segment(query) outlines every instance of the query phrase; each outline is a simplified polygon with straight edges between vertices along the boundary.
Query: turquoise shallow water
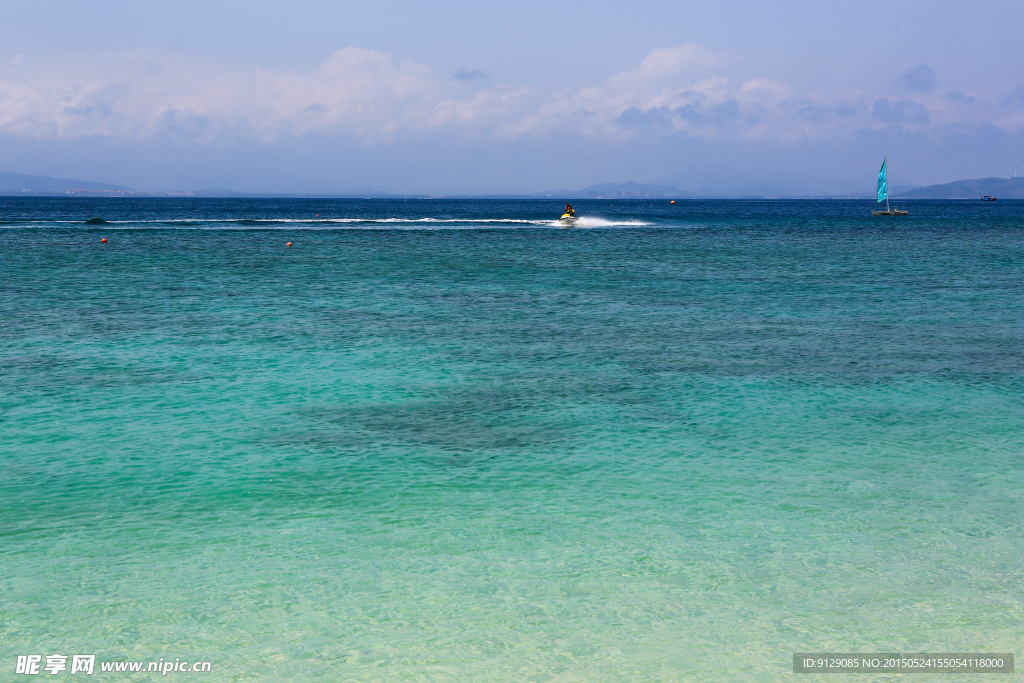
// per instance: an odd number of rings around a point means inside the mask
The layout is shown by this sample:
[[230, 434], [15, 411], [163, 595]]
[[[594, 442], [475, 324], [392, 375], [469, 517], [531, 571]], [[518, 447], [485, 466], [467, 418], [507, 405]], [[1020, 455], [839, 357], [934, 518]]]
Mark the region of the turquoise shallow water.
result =
[[17, 654], [96, 653], [99, 660], [208, 659], [218, 681], [373, 680], [816, 680], [790, 673], [793, 651], [1017, 652], [1024, 634], [1024, 203], [913, 202], [909, 219], [872, 219], [863, 202], [580, 202], [581, 229], [550, 226], [561, 204], [529, 201], [125, 200], [0, 199], [0, 540], [0, 658], [10, 672]]

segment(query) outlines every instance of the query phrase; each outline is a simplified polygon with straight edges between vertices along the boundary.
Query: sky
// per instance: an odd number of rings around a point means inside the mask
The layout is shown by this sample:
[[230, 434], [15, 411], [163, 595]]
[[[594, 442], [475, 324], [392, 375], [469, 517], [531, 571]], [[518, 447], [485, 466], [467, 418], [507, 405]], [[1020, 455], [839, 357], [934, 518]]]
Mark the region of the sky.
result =
[[807, 194], [871, 191], [881, 158], [887, 157], [892, 185], [922, 185], [975, 177], [1008, 176], [1024, 163], [1024, 4], [1021, 0], [846, 2], [551, 1], [503, 3], [379, 0], [373, 3], [318, 0], [267, 1], [5, 0], [0, 30], [0, 170], [107, 182], [148, 190], [220, 188], [257, 192], [345, 192], [357, 188], [396, 193], [519, 193], [628, 181], [671, 184], [689, 192]]

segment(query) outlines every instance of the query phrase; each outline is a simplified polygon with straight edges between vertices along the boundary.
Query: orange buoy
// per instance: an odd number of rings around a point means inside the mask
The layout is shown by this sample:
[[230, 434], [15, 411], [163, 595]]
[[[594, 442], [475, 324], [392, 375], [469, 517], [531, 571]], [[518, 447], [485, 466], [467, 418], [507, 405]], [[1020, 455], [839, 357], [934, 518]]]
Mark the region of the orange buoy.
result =
[[670, 203], [670, 204], [674, 204], [676, 203], [675, 200], [671, 200]]
[[287, 242], [286, 245], [286, 247], [290, 247], [292, 246], [292, 242]]
[[101, 241], [101, 243], [107, 243], [107, 239], [106, 238], [102, 238]]

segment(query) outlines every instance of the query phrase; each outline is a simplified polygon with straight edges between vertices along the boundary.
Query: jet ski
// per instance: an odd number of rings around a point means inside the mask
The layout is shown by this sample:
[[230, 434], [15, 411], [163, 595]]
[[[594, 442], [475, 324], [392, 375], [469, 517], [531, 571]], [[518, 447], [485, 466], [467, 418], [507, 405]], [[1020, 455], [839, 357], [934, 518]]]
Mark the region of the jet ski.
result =
[[577, 221], [576, 215], [568, 213], [563, 213], [558, 222], [564, 226], [569, 227], [574, 226]]

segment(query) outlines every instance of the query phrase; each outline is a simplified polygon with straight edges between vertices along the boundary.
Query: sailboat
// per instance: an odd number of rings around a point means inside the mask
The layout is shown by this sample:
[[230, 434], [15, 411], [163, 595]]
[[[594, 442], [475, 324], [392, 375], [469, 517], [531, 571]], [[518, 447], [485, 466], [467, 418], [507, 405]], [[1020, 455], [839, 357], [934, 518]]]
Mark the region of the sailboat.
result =
[[901, 216], [908, 215], [908, 211], [894, 208], [890, 209], [888, 200], [886, 158], [884, 158], [879, 172], [877, 184], [877, 202], [886, 201], [886, 211], [876, 210], [872, 210], [872, 216]]

